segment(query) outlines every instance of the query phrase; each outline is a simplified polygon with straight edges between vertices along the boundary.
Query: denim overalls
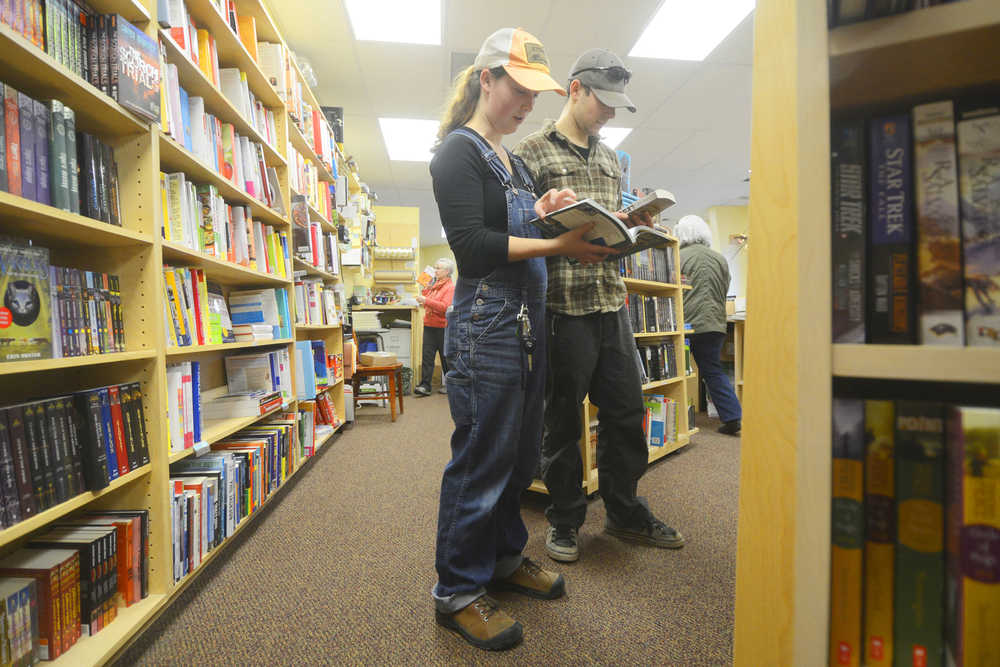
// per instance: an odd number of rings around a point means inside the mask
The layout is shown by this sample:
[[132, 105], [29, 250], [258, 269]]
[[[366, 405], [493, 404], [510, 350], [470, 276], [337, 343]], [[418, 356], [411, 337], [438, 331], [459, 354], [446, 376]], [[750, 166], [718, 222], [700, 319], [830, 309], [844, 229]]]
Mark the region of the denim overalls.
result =
[[[482, 279], [458, 278], [445, 335], [448, 400], [455, 427], [451, 440], [452, 458], [444, 470], [440, 500], [436, 555], [438, 582], [433, 591], [438, 610], [447, 614], [462, 609], [484, 592], [489, 579], [507, 577], [520, 566], [528, 534], [520, 514], [520, 497], [534, 477], [542, 435], [546, 352], [545, 348], [544, 317], [547, 274], [544, 257], [504, 264]], [[454, 131], [475, 142], [482, 156], [506, 190], [509, 236], [541, 238], [539, 231], [527, 221], [534, 217], [534, 191], [514, 188], [509, 173], [493, 149], [476, 134], [461, 128]], [[530, 358], [518, 334], [518, 315], [524, 304], [536, 342]], [[512, 156], [511, 163], [527, 187], [533, 188], [531, 178], [520, 159]]]

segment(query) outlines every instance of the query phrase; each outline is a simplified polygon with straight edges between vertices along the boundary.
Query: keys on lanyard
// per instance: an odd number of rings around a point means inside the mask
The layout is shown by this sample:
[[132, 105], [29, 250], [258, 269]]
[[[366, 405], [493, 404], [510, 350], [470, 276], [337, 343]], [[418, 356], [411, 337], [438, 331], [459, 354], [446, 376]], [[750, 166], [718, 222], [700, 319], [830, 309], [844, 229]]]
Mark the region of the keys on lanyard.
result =
[[535, 346], [535, 337], [532, 330], [529, 315], [529, 311], [526, 305], [522, 303], [517, 319], [518, 324], [517, 330], [520, 341], [527, 358], [527, 364], [528, 372], [532, 372], [533, 360], [533, 354]]

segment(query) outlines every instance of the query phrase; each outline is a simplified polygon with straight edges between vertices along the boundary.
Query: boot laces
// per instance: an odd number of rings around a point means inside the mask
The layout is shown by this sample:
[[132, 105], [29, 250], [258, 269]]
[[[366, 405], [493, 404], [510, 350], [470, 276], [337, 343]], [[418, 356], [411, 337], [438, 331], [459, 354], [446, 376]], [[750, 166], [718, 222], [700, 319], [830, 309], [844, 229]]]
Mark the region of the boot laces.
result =
[[480, 615], [484, 622], [488, 622], [493, 613], [499, 608], [496, 602], [484, 595], [473, 602], [473, 605]]

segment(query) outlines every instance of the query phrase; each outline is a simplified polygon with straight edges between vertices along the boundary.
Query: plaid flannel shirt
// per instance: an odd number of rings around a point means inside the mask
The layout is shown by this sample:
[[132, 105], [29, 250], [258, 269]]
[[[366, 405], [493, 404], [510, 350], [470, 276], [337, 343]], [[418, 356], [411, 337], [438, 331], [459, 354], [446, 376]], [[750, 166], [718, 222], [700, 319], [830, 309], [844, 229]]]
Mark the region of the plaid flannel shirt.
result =
[[[590, 151], [587, 159], [555, 126], [554, 120], [547, 120], [542, 130], [533, 133], [523, 139], [514, 149], [514, 153], [523, 159], [535, 180], [536, 192], [540, 195], [550, 189], [572, 188], [580, 199], [591, 198], [610, 211], [621, 209], [621, 173], [616, 153], [593, 136], [589, 140]], [[625, 304], [626, 290], [619, 268], [619, 262], [614, 258], [592, 265], [571, 263], [563, 256], [547, 257], [548, 276], [547, 309], [560, 314], [578, 316], [602, 312], [616, 312]]]

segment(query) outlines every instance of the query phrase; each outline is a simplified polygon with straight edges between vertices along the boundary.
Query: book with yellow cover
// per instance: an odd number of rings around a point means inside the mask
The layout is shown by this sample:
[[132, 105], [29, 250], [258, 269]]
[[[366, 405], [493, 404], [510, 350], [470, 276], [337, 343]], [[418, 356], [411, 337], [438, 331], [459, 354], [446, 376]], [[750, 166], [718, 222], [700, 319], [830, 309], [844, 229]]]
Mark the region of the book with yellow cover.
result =
[[894, 446], [894, 405], [892, 401], [867, 400], [865, 404], [865, 431], [866, 451], [865, 474], [865, 534], [864, 637], [865, 664], [871, 667], [879, 665], [891, 666], [893, 659], [893, 590], [895, 527]]
[[829, 661], [831, 667], [856, 667], [860, 666], [862, 633], [862, 561], [864, 534], [863, 498], [864, 458], [864, 402], [858, 399], [835, 398], [833, 402], [833, 453], [831, 563], [831, 599]]
[[949, 421], [947, 491], [948, 523], [947, 546], [948, 588], [946, 620], [948, 664], [981, 667], [1000, 664], [1000, 523], [1000, 408], [952, 407]]

